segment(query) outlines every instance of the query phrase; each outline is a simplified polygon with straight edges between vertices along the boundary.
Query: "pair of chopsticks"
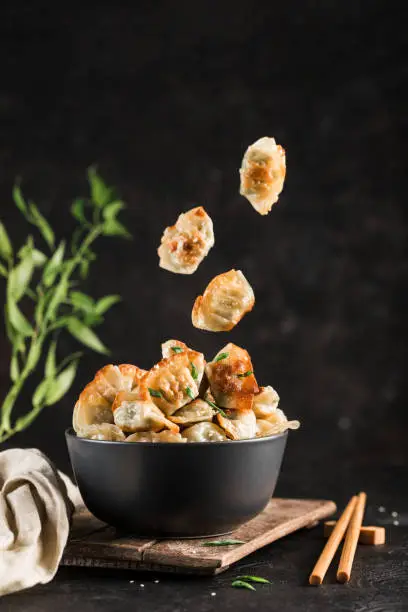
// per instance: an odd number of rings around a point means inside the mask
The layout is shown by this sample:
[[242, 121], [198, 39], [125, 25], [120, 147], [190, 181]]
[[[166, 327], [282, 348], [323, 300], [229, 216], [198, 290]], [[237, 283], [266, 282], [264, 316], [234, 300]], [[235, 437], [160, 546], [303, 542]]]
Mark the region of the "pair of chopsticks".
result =
[[320, 585], [323, 581], [325, 575], [347, 529], [347, 532], [337, 572], [337, 581], [341, 583], [347, 583], [350, 579], [352, 567], [362, 524], [367, 495], [363, 491], [357, 496], [353, 496], [347, 505], [338, 521], [325, 546], [309, 578], [310, 585]]

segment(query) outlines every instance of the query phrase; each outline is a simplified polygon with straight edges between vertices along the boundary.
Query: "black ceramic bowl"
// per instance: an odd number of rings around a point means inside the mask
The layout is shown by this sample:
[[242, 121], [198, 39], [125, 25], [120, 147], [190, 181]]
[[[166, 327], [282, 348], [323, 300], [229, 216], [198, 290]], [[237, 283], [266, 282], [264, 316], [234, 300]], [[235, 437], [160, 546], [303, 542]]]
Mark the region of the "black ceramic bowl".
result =
[[66, 433], [68, 448], [76, 480], [86, 506], [96, 517], [116, 527], [143, 537], [195, 537], [226, 534], [255, 516], [263, 510], [273, 494], [279, 473], [286, 443], [287, 433], [269, 437], [237, 441], [197, 443], [139, 443], [96, 441], [77, 437], [73, 429], [68, 429]]

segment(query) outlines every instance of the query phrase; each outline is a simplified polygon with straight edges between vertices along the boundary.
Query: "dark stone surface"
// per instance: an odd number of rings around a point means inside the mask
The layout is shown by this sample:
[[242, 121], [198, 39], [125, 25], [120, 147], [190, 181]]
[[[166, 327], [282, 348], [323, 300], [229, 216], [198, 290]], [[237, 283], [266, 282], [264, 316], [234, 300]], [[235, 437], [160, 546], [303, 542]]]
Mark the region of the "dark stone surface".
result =
[[[2, 4], [0, 19], [1, 78], [0, 83], [0, 214], [15, 242], [24, 240], [26, 229], [10, 201], [14, 176], [22, 175], [25, 192], [40, 205], [64, 238], [75, 226], [68, 213], [70, 199], [85, 191], [85, 167], [96, 161], [107, 180], [118, 187], [128, 206], [125, 219], [135, 238], [130, 244], [108, 239], [99, 245], [97, 262], [85, 289], [91, 294], [122, 293], [125, 301], [109, 315], [100, 335], [111, 348], [113, 361], [131, 361], [147, 367], [159, 358], [159, 342], [168, 337], [178, 337], [211, 355], [230, 339], [251, 351], [260, 383], [276, 386], [288, 416], [302, 420], [302, 429], [291, 436], [278, 493], [282, 495], [330, 497], [343, 504], [356, 488], [366, 488], [371, 504], [408, 508], [404, 487], [407, 480], [406, 407], [407, 307], [406, 142], [402, 135], [406, 114], [403, 92], [407, 71], [405, 3], [367, 2], [238, 3], [226, 0], [216, 3], [198, 1], [190, 4], [158, 2], [127, 8], [111, 2], [75, 7], [18, 2]], [[361, 549], [352, 585], [309, 589], [303, 586], [322, 542], [317, 532], [297, 534], [249, 559], [247, 565], [272, 578], [275, 584], [255, 594], [232, 590], [228, 587], [233, 571], [212, 581], [166, 578], [157, 586], [144, 577], [145, 594], [123, 574], [63, 570], [52, 584], [3, 601], [10, 610], [93, 609], [113, 610], [138, 604], [146, 610], [231, 609], [279, 609], [398, 610], [406, 609], [406, 539], [396, 527], [386, 549]], [[232, 267], [241, 268], [254, 286], [257, 302], [254, 310], [230, 335], [205, 334], [191, 327], [191, 303], [213, 276]], [[215, 221], [216, 246], [193, 277], [175, 276], [158, 268], [156, 250], [164, 226], [174, 222], [179, 212], [197, 203], [204, 205]], [[279, 202], [267, 218], [257, 215], [238, 193], [238, 169], [245, 146], [264, 134], [272, 135], [287, 149], [287, 183]], [[65, 470], [69, 465], [62, 430], [69, 425], [74, 398], [105, 359], [87, 354], [72, 391], [59, 405], [47, 410], [29, 430], [11, 440], [10, 445], [41, 447]], [[2, 330], [0, 334], [0, 397], [8, 387], [9, 350]], [[66, 336], [61, 342], [62, 355], [78, 346]], [[29, 393], [20, 402], [21, 411], [31, 402]]]

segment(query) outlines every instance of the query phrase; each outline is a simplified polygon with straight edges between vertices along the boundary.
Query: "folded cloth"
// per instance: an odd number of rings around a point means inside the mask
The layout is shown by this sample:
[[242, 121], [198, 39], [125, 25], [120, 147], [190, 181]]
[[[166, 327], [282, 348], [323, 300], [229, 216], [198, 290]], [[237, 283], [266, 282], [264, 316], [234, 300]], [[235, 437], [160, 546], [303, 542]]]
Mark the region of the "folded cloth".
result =
[[69, 533], [70, 523], [75, 506], [81, 506], [81, 500], [78, 490], [66, 475], [59, 473], [46, 456], [36, 449], [10, 449], [0, 453], [0, 596], [41, 583], [48, 583], [55, 576]]

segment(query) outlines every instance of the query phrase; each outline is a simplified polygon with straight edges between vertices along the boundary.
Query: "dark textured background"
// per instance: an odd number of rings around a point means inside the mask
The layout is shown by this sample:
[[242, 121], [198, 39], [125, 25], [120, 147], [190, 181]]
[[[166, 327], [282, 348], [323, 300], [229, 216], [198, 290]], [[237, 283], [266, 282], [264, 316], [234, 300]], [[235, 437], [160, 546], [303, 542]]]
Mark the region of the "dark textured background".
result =
[[[114, 362], [134, 362], [146, 368], [159, 358], [161, 340], [178, 337], [211, 355], [230, 339], [250, 350], [260, 383], [276, 386], [288, 416], [302, 420], [302, 429], [291, 436], [282, 482], [294, 494], [308, 493], [307, 475], [344, 457], [343, 470], [379, 463], [403, 467], [407, 460], [406, 413], [407, 300], [404, 293], [407, 269], [406, 186], [406, 141], [401, 137], [406, 106], [401, 97], [407, 68], [403, 3], [331, 1], [327, 2], [278, 3], [198, 2], [188, 3], [152, 2], [148, 8], [102, 5], [46, 9], [39, 3], [10, 3], [1, 9], [0, 32], [0, 214], [15, 242], [24, 240], [26, 229], [10, 200], [15, 175], [22, 176], [25, 193], [39, 204], [63, 238], [75, 227], [69, 215], [69, 201], [86, 190], [85, 170], [94, 161], [107, 181], [117, 186], [127, 204], [126, 223], [135, 236], [132, 242], [104, 238], [99, 244], [99, 256], [85, 289], [94, 296], [120, 292], [125, 299], [108, 317], [100, 333], [111, 349]], [[234, 267], [242, 269], [253, 285], [257, 300], [255, 309], [231, 334], [209, 334], [193, 329], [190, 320], [192, 301], [214, 275]], [[156, 250], [164, 227], [174, 222], [178, 213], [197, 204], [203, 205], [215, 221], [216, 245], [195, 275], [184, 277], [160, 270]], [[279, 202], [267, 217], [260, 217], [238, 193], [238, 168], [245, 148], [262, 135], [273, 135], [287, 150], [287, 183]], [[74, 388], [60, 404], [46, 410], [32, 428], [11, 440], [10, 445], [39, 446], [66, 469], [68, 462], [62, 430], [69, 425], [75, 396], [105, 360], [90, 353], [82, 362]], [[0, 395], [7, 390], [9, 349], [2, 329], [0, 337]], [[77, 349], [75, 341], [65, 337], [61, 352]], [[28, 408], [28, 394], [19, 405]]]

